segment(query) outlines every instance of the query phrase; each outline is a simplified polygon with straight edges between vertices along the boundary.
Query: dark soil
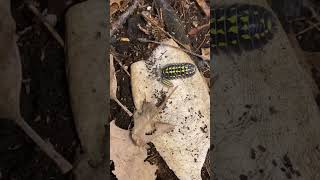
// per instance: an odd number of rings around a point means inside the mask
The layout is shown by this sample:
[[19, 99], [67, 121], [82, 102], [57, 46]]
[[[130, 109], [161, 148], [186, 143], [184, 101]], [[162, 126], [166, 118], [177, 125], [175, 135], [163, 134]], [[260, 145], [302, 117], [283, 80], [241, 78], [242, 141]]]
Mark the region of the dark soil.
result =
[[[51, 143], [56, 150], [69, 161], [73, 162], [76, 149], [79, 145], [74, 125], [69, 101], [68, 86], [66, 78], [64, 51], [43, 25], [39, 21], [27, 8], [23, 6], [22, 1], [18, 0], [13, 0], [11, 8], [13, 16], [16, 22], [17, 32], [20, 35], [18, 39], [18, 45], [22, 61], [23, 81], [21, 92], [21, 113], [23, 117], [38, 134], [45, 140]], [[63, 180], [70, 179], [71, 174], [62, 175], [52, 160], [47, 157], [24, 133], [9, 120], [3, 120], [0, 126], [0, 179], [31, 180], [56, 179]], [[48, 7], [48, 1], [39, 1], [41, 13], [47, 7], [49, 13], [58, 14], [58, 23], [56, 28], [63, 38], [64, 31], [63, 13], [65, 6], [56, 7], [52, 9]], [[60, 11], [55, 12], [55, 9]]]

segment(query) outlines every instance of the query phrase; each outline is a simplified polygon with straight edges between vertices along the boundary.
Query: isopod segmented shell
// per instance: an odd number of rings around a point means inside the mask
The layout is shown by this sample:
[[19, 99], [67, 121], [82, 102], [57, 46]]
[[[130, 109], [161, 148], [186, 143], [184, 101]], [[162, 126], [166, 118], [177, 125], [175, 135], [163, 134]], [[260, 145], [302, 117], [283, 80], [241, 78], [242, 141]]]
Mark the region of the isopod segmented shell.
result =
[[161, 78], [164, 79], [170, 80], [174, 79], [185, 78], [190, 77], [196, 73], [196, 67], [194, 64], [188, 63], [180, 63], [178, 64], [169, 64], [161, 68]]
[[219, 50], [226, 51], [231, 50], [239, 52], [251, 50], [263, 47], [272, 38], [275, 31], [275, 19], [271, 12], [265, 8], [260, 6], [255, 5], [241, 4], [234, 4], [228, 6], [211, 9], [211, 42], [212, 52], [216, 54]]

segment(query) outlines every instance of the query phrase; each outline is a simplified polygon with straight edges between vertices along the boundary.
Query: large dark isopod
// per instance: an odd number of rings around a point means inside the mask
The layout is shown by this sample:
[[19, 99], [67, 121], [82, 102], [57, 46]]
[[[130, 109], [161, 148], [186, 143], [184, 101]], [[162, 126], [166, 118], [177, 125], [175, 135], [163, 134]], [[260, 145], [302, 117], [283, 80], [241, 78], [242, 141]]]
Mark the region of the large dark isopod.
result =
[[219, 7], [211, 10], [211, 47], [213, 53], [218, 53], [219, 51], [226, 52], [233, 51], [237, 52], [248, 51], [260, 48], [267, 44], [269, 40], [271, 40], [276, 29], [275, 26], [275, 18], [272, 13], [272, 12], [263, 7], [255, 5], [241, 4], [234, 4], [229, 6]]

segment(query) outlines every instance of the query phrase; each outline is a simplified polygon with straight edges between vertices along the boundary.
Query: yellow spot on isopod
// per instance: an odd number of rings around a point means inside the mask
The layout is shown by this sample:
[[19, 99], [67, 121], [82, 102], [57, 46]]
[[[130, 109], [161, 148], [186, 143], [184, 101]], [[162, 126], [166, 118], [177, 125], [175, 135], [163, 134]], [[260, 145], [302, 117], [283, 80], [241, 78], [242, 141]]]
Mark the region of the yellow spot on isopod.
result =
[[162, 81], [161, 82], [165, 85], [171, 87], [173, 86], [173, 83], [170, 81], [166, 79], [162, 79]]
[[216, 29], [211, 29], [211, 34], [216, 35], [217, 34]]
[[234, 24], [235, 22], [236, 24], [237, 17], [236, 16], [232, 16], [227, 19], [229, 22]]
[[238, 33], [238, 26], [233, 26], [231, 27], [230, 27], [228, 32], [232, 32], [236, 34]]
[[219, 42], [218, 45], [220, 47], [225, 47], [227, 44], [224, 42]]
[[240, 36], [242, 37], [242, 38], [246, 40], [247, 40], [251, 39], [250, 35], [246, 34]]
[[225, 34], [225, 31], [222, 29], [220, 29], [216, 32], [219, 34]]
[[225, 16], [220, 17], [217, 21], [219, 22], [224, 21], [225, 21]]
[[249, 16], [242, 16], [244, 17], [240, 17], [240, 20], [243, 22], [247, 22], [248, 24], [249, 20]]
[[248, 30], [248, 26], [246, 25], [245, 25], [240, 29], [247, 31]]

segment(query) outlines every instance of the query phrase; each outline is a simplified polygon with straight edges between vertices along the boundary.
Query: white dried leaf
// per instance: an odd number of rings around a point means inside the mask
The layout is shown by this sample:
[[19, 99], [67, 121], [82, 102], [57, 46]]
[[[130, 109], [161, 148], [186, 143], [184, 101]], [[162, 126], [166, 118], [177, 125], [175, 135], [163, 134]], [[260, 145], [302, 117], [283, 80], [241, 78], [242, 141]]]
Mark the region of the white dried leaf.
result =
[[152, 180], [156, 179], [155, 173], [158, 166], [152, 165], [148, 162], [143, 162], [147, 156], [147, 150], [143, 147], [136, 146], [133, 142], [130, 137], [130, 133], [128, 130], [124, 130], [120, 128], [115, 125], [115, 121], [110, 122], [110, 159], [114, 161], [115, 166], [115, 170], [113, 172], [119, 180]]
[[117, 99], [116, 95], [117, 91], [117, 82], [115, 70], [114, 65], [113, 56], [114, 55], [110, 54], [110, 95], [111, 99]]
[[174, 126], [170, 124], [156, 121], [155, 115], [157, 114], [159, 110], [156, 106], [157, 105], [148, 102], [144, 102], [140, 111], [136, 111], [133, 116], [134, 120], [134, 126], [132, 130], [132, 138], [134, 142], [137, 146], [143, 146], [157, 137], [174, 129]]

